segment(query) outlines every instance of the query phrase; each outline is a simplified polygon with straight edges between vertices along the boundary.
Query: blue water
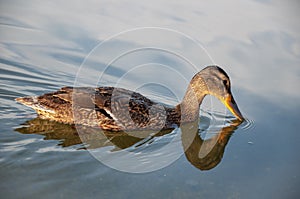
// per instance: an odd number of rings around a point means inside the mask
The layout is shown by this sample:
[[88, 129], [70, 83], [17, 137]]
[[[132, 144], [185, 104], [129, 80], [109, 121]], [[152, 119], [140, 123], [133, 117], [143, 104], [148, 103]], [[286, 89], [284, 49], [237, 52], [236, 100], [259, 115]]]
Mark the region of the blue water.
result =
[[[133, 3], [103, 2], [99, 3], [86, 1], [84, 5], [65, 1], [48, 3], [29, 1], [0, 2], [0, 122], [0, 154], [1, 198], [181, 198], [298, 198], [300, 181], [299, 171], [300, 159], [298, 154], [300, 143], [299, 127], [300, 95], [298, 86], [300, 82], [300, 44], [297, 6], [298, 2], [254, 1], [231, 1], [223, 4], [187, 1], [181, 3], [137, 2]], [[227, 132], [224, 128], [233, 126], [234, 120], [219, 101], [207, 97], [202, 107], [198, 136], [205, 140], [212, 140], [223, 132], [226, 140], [223, 153], [213, 153], [212, 158], [222, 157], [212, 168], [200, 169], [184, 152], [183, 129], [176, 129], [161, 136], [139, 135], [118, 137], [88, 130], [89, 136], [79, 138], [75, 127], [53, 123], [37, 119], [33, 110], [15, 102], [14, 98], [29, 95], [38, 95], [56, 90], [64, 86], [89, 86], [108, 85], [124, 87], [144, 94], [150, 98], [171, 105], [177, 104], [182, 98], [190, 78], [198, 71], [210, 64], [220, 64], [232, 79], [232, 91], [239, 106], [247, 121]], [[102, 160], [95, 159], [94, 154], [101, 154]], [[107, 142], [106, 136], [113, 136], [112, 142]], [[139, 162], [123, 161], [128, 157]], [[31, 127], [27, 122], [36, 122]], [[120, 166], [116, 168], [108, 164]], [[135, 139], [140, 136], [144, 139]]]

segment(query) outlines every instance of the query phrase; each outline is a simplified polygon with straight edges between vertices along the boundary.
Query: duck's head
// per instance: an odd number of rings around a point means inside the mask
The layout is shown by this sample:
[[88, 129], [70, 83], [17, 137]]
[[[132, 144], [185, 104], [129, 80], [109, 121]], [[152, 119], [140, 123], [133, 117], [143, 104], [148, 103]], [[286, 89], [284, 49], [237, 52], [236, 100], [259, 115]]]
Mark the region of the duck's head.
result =
[[192, 80], [190, 85], [191, 85], [193, 89], [192, 90], [198, 94], [202, 93], [203, 96], [199, 96], [198, 99], [202, 97], [202, 99], [205, 95], [212, 95], [219, 99], [231, 112], [232, 114], [240, 120], [243, 121], [244, 119], [235, 101], [231, 92], [231, 85], [229, 77], [224, 70], [217, 66], [208, 66], [195, 75]]

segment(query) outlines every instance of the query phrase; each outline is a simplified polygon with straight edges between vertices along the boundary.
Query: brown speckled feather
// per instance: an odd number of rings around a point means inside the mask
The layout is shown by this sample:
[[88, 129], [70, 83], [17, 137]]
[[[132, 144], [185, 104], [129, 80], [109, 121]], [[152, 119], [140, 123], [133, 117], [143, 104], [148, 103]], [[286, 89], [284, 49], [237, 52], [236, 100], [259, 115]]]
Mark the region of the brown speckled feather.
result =
[[60, 122], [74, 124], [72, 123], [91, 126], [98, 126], [105, 130], [118, 131], [124, 130], [169, 129], [174, 127], [179, 124], [180, 116], [180, 112], [173, 108], [154, 102], [140, 94], [135, 92], [120, 88], [106, 87], [93, 88], [87, 87], [80, 87], [76, 88], [70, 87], [64, 87], [58, 91], [42, 95], [38, 97], [31, 97], [17, 98], [18, 101], [36, 110], [41, 118], [54, 120]]

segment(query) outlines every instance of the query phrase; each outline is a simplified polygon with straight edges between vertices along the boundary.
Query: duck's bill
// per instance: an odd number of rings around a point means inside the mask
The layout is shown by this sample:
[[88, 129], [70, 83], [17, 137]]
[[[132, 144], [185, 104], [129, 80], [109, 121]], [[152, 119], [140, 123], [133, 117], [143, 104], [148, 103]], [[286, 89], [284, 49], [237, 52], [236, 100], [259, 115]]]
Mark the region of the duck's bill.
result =
[[235, 117], [241, 121], [245, 120], [244, 119], [244, 118], [241, 113], [232, 95], [229, 95], [223, 102], [225, 105]]

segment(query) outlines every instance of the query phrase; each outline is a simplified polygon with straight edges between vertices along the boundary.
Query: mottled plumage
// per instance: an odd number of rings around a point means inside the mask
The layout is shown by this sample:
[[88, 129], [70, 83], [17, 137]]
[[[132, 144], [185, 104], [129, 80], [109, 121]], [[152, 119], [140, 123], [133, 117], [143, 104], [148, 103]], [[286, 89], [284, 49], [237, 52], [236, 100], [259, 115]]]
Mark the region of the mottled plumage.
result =
[[160, 129], [175, 128], [174, 124], [179, 124], [180, 118], [180, 111], [154, 102], [140, 94], [135, 92], [120, 88], [106, 87], [93, 88], [87, 87], [79, 87], [75, 88], [69, 87], [64, 87], [58, 91], [46, 94], [36, 97], [28, 97], [18, 98], [15, 100], [35, 109], [40, 118], [54, 120], [60, 122], [72, 124], [73, 123], [91, 126], [98, 126], [105, 130], [119, 131], [122, 130], [133, 130]]

